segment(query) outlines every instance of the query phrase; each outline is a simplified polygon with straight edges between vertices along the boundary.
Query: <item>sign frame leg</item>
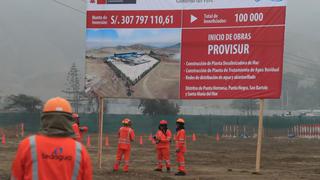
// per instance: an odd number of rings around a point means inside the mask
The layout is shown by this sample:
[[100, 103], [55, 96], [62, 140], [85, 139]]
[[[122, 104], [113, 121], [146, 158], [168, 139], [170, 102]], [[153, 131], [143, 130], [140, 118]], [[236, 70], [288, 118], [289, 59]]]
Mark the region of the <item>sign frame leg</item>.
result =
[[261, 150], [262, 144], [263, 128], [263, 120], [264, 104], [264, 99], [260, 99], [259, 102], [259, 116], [258, 129], [257, 144], [256, 161], [256, 169], [255, 173], [260, 173], [261, 161]]
[[103, 142], [103, 123], [104, 107], [104, 98], [100, 97], [98, 98], [99, 100], [99, 107], [98, 124], [98, 168], [101, 169], [102, 167], [102, 152], [103, 144], [102, 146]]

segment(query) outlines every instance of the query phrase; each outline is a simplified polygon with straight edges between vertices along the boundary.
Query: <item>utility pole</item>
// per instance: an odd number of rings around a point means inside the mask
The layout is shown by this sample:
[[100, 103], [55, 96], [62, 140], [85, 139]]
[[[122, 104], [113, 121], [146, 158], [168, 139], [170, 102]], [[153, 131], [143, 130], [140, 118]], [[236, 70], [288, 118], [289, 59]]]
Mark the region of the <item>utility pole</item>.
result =
[[78, 113], [79, 109], [80, 93], [80, 77], [79, 79], [80, 74], [78, 69], [75, 63], [73, 63], [67, 75], [66, 85], [66, 89], [61, 92], [64, 92], [67, 96], [67, 98], [70, 102], [73, 107], [75, 112]]

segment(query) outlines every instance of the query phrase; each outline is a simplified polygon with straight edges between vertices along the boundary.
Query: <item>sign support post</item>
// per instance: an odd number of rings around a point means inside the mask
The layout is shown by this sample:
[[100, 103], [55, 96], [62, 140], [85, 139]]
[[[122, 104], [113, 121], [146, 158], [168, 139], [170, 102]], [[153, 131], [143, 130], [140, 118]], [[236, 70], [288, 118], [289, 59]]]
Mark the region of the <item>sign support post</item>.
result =
[[104, 105], [104, 98], [103, 98], [99, 96], [98, 98], [99, 100], [99, 107], [98, 124], [98, 129], [99, 127], [98, 134], [98, 166], [100, 170], [102, 167], [102, 152], [103, 144], [102, 146], [103, 142], [103, 121]]
[[260, 99], [259, 103], [260, 105], [259, 116], [258, 131], [257, 144], [256, 161], [256, 173], [258, 173], [260, 172], [261, 160], [261, 148], [262, 144], [263, 128], [263, 119], [264, 103], [264, 99]]

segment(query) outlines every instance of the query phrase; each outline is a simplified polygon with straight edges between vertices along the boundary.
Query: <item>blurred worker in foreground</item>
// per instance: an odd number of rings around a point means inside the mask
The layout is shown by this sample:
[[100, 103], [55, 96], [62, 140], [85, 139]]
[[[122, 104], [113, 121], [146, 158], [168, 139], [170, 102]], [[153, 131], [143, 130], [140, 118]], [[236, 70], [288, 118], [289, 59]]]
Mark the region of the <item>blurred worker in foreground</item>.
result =
[[73, 113], [72, 116], [75, 121], [75, 122], [72, 126], [73, 129], [75, 134], [75, 139], [80, 142], [82, 142], [83, 137], [84, 133], [86, 133], [88, 131], [88, 127], [86, 126], [80, 126], [80, 118], [78, 114], [77, 113]]
[[170, 172], [170, 146], [172, 135], [171, 131], [168, 129], [167, 124], [168, 124], [166, 120], [161, 120], [159, 125], [159, 129], [154, 137], [156, 144], [157, 156], [158, 162], [157, 169], [156, 167], [155, 171], [162, 171], [162, 161], [165, 161], [167, 172]]
[[18, 180], [74, 180], [72, 179], [81, 180], [92, 180], [92, 170], [90, 158], [84, 146], [73, 139], [75, 134], [72, 128], [74, 121], [72, 117], [72, 109], [70, 104], [67, 100], [58, 97], [48, 100], [44, 106], [41, 118], [41, 127], [40, 132], [25, 139], [20, 143], [14, 160], [12, 166], [11, 175], [11, 179]]
[[184, 154], [186, 151], [186, 133], [184, 127], [184, 123], [185, 123], [184, 119], [180, 118], [178, 118], [176, 122], [176, 143], [176, 152], [178, 167], [178, 171], [175, 175], [179, 176], [183, 176], [186, 175], [185, 166], [185, 161]]
[[127, 119], [122, 120], [122, 126], [119, 130], [118, 135], [118, 146], [116, 158], [116, 162], [115, 162], [113, 170], [116, 171], [120, 170], [119, 169], [119, 167], [122, 157], [123, 155], [124, 157], [124, 163], [123, 170], [124, 172], [128, 172], [130, 156], [131, 146], [131, 142], [134, 141], [134, 135], [135, 137], [134, 131], [131, 127], [132, 123], [130, 119], [126, 118]]

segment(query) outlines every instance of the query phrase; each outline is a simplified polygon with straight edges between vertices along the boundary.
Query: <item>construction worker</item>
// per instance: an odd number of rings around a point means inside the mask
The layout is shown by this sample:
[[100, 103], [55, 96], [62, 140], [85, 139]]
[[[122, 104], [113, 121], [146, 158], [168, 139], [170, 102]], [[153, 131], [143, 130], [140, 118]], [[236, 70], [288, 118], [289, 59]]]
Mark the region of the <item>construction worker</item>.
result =
[[73, 129], [75, 134], [75, 139], [80, 142], [82, 142], [83, 134], [87, 132], [88, 131], [88, 127], [84, 126], [80, 126], [80, 118], [78, 114], [77, 113], [73, 113], [72, 116], [74, 118], [75, 122], [72, 126]]
[[72, 117], [72, 109], [70, 104], [67, 100], [57, 97], [49, 100], [45, 103], [41, 117], [41, 125], [40, 132], [25, 139], [20, 143], [14, 160], [12, 166], [11, 175], [11, 179], [18, 180], [57, 180], [55, 179], [68, 180], [74, 179], [81, 180], [92, 180], [92, 170], [90, 158], [86, 149], [82, 144], [74, 140], [74, 133], [72, 127], [74, 120]]
[[186, 151], [186, 133], [184, 127], [185, 122], [184, 119], [180, 118], [178, 118], [176, 122], [176, 134], [175, 138], [176, 144], [176, 154], [178, 166], [178, 172], [174, 175], [178, 176], [182, 176], [186, 175], [185, 166], [185, 161], [184, 154]]
[[124, 157], [124, 162], [123, 171], [128, 173], [130, 155], [131, 147], [131, 142], [134, 141], [134, 137], [135, 137], [134, 131], [131, 127], [132, 123], [130, 119], [126, 118], [122, 120], [122, 126], [119, 130], [118, 135], [119, 140], [118, 141], [118, 146], [116, 158], [116, 161], [114, 165], [113, 169], [115, 172], [119, 170], [119, 166], [122, 158], [123, 155]]
[[170, 172], [170, 146], [172, 135], [171, 131], [168, 129], [167, 124], [168, 124], [166, 120], [161, 120], [159, 126], [158, 130], [154, 138], [156, 142], [156, 146], [158, 163], [157, 168], [156, 167], [155, 171], [162, 171], [162, 161], [165, 161], [167, 172]]

